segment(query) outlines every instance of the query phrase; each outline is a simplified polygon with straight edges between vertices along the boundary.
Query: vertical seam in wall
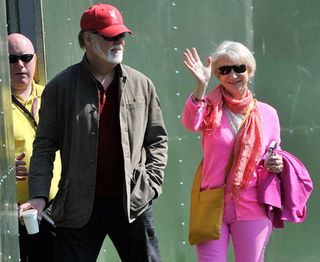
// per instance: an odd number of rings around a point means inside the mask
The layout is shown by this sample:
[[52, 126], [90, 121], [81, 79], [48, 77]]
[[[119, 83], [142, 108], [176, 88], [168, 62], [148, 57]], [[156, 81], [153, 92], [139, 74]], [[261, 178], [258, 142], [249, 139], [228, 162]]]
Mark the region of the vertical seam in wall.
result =
[[[246, 36], [246, 44], [248, 47], [252, 52], [254, 55], [254, 33], [253, 16], [254, 8], [253, 4], [253, 0], [247, 0], [243, 3], [245, 4], [245, 9], [247, 13], [245, 15]], [[253, 94], [254, 92], [254, 85], [252, 85], [251, 87]]]

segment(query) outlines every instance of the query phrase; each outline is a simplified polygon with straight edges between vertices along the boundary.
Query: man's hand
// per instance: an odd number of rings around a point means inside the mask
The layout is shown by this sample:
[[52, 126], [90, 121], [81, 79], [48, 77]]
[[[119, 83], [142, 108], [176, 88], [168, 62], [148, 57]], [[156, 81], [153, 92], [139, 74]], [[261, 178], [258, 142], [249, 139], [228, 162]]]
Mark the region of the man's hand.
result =
[[25, 156], [25, 155], [24, 151], [17, 156], [15, 160], [16, 170], [16, 179], [17, 181], [21, 181], [26, 180], [26, 176], [28, 176], [29, 175], [26, 167], [26, 162], [24, 161], [23, 160]]
[[45, 207], [46, 202], [44, 198], [34, 198], [36, 199], [31, 199], [25, 203], [21, 204], [19, 207], [19, 219], [21, 222], [23, 224], [22, 212], [29, 209], [37, 209], [38, 213], [38, 220], [40, 221], [42, 218], [42, 214]]

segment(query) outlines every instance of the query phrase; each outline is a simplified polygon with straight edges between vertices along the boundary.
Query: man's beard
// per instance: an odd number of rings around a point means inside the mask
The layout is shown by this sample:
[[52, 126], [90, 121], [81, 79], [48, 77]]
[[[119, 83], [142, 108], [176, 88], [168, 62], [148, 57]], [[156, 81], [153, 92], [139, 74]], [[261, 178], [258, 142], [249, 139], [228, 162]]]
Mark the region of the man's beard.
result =
[[109, 49], [107, 53], [104, 53], [101, 48], [97, 41], [94, 41], [93, 49], [94, 53], [104, 60], [105, 61], [111, 64], [118, 64], [122, 62], [123, 58], [123, 51], [119, 52], [120, 51], [113, 52], [112, 50], [116, 49], [116, 50], [121, 48], [121, 46], [119, 45], [114, 45]]
[[106, 55], [106, 61], [110, 63], [117, 64], [121, 63], [123, 59], [123, 51], [112, 52], [113, 49], [119, 49], [119, 45], [116, 45], [114, 46], [108, 50], [107, 54]]

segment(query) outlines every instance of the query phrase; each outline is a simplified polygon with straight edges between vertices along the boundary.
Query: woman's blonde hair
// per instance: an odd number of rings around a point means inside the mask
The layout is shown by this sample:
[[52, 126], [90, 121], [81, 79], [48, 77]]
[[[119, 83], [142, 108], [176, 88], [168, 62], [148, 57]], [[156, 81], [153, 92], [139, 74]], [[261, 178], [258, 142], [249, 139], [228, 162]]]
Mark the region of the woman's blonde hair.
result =
[[256, 68], [256, 62], [254, 57], [250, 50], [244, 45], [238, 42], [228, 41], [224, 41], [216, 48], [215, 52], [211, 55], [212, 59], [212, 71], [217, 78], [219, 74], [218, 71], [218, 67], [219, 61], [223, 58], [225, 58], [229, 60], [236, 65], [239, 65], [244, 64], [247, 66], [248, 70], [249, 79], [251, 79], [254, 75]]

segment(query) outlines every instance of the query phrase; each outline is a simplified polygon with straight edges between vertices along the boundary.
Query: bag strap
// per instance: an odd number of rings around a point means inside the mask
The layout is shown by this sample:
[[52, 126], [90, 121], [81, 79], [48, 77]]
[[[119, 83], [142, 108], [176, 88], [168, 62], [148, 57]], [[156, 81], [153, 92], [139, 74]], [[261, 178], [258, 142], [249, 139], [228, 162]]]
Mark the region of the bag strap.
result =
[[246, 121], [250, 114], [256, 104], [256, 99], [253, 99], [250, 103], [248, 108], [245, 114], [244, 118], [241, 123], [240, 128], [241, 128]]
[[27, 115], [32, 121], [35, 127], [39, 126], [38, 125], [36, 121], [36, 120], [32, 114], [14, 95], [12, 95], [12, 100], [14, 104], [20, 108], [23, 112], [27, 114]]
[[[202, 179], [202, 175], [203, 163], [204, 159], [202, 159], [199, 164], [197, 169], [196, 172], [192, 188], [192, 192], [200, 192], [201, 185]], [[229, 175], [232, 165], [234, 158], [234, 146], [233, 144], [232, 149], [226, 166], [225, 173], [225, 183], [226, 185], [228, 175]], [[252, 100], [241, 123], [240, 128], [241, 128], [248, 118], [256, 103], [256, 99]]]
[[192, 187], [192, 193], [198, 194], [200, 191], [202, 179], [202, 175], [203, 161], [205, 159], [202, 159], [199, 164], [197, 169], [195, 175]]

